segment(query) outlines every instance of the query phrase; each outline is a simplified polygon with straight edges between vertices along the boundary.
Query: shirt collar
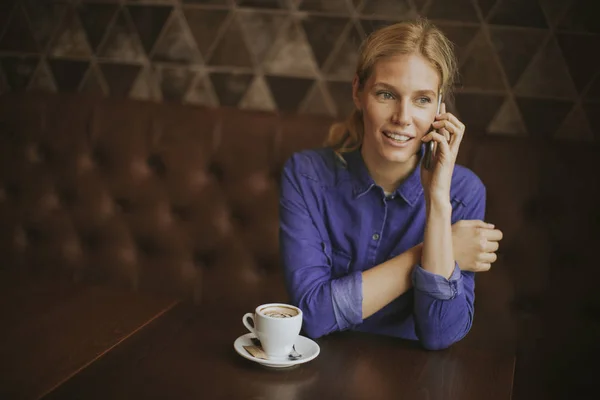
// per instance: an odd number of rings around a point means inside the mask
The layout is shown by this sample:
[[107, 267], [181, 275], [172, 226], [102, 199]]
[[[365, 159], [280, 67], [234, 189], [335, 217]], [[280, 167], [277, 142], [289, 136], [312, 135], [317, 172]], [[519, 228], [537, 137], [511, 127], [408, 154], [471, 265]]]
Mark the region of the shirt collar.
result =
[[[355, 198], [361, 197], [373, 188], [377, 186], [368, 171], [363, 159], [359, 149], [342, 154], [347, 164], [347, 168], [352, 178], [353, 194]], [[423, 190], [421, 182], [420, 169], [423, 152], [426, 146], [422, 145], [419, 152], [419, 161], [416, 167], [409, 175], [396, 189], [392, 195], [397, 195], [402, 197], [409, 205], [414, 206], [422, 194]]]
[[365, 165], [359, 148], [351, 152], [345, 153], [343, 155], [347, 165], [347, 169], [351, 178], [353, 190], [353, 194], [356, 198], [360, 197], [376, 186]]

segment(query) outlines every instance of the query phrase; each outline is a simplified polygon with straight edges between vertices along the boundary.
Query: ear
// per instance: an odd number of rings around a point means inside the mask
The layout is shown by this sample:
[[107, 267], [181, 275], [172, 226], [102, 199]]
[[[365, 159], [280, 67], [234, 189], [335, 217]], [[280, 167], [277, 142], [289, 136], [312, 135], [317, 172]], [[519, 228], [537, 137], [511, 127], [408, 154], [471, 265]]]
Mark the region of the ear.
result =
[[352, 86], [352, 95], [355, 106], [359, 111], [362, 111], [362, 106], [361, 101], [359, 95], [360, 91], [359, 84], [359, 79], [357, 75], [355, 75], [353, 79]]

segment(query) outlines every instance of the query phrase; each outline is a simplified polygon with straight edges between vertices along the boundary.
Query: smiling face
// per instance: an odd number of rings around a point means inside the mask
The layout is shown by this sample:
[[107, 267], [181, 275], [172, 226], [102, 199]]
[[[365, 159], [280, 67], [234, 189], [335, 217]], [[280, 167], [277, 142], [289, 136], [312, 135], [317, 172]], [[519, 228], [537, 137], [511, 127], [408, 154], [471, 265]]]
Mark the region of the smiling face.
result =
[[416, 165], [422, 137], [427, 134], [435, 117], [440, 81], [439, 73], [425, 58], [417, 54], [395, 56], [379, 60], [375, 64], [371, 75], [360, 90], [355, 78], [353, 91], [355, 104], [363, 112], [364, 134], [362, 146], [362, 154], [367, 164], [382, 166], [391, 164], [397, 167], [401, 164], [411, 168]]

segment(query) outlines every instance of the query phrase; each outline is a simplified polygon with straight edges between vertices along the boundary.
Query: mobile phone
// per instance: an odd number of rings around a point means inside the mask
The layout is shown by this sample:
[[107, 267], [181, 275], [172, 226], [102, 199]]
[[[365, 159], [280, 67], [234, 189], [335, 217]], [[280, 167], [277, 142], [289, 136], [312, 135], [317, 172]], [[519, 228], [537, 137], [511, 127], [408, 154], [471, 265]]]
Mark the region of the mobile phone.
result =
[[[433, 164], [433, 160], [435, 143], [432, 139], [428, 144], [427, 142], [424, 157], [424, 165], [425, 169], [429, 170]], [[442, 97], [442, 92], [440, 91], [438, 98], [436, 116], [440, 114], [441, 109]], [[434, 130], [433, 125], [432, 125], [430, 130]]]

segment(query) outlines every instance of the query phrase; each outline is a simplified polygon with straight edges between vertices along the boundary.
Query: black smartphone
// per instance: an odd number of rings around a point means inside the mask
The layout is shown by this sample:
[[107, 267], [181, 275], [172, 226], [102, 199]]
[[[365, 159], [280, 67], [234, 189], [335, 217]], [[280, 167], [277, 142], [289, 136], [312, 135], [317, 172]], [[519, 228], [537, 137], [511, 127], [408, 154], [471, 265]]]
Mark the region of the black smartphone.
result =
[[[426, 147], [424, 157], [424, 166], [428, 171], [432, 167], [433, 161], [435, 142], [432, 140], [426, 144]], [[442, 92], [440, 91], [438, 98], [438, 102], [437, 107], [436, 116], [440, 114], [441, 109], [442, 99]], [[432, 124], [431, 130], [435, 130], [434, 129]]]

